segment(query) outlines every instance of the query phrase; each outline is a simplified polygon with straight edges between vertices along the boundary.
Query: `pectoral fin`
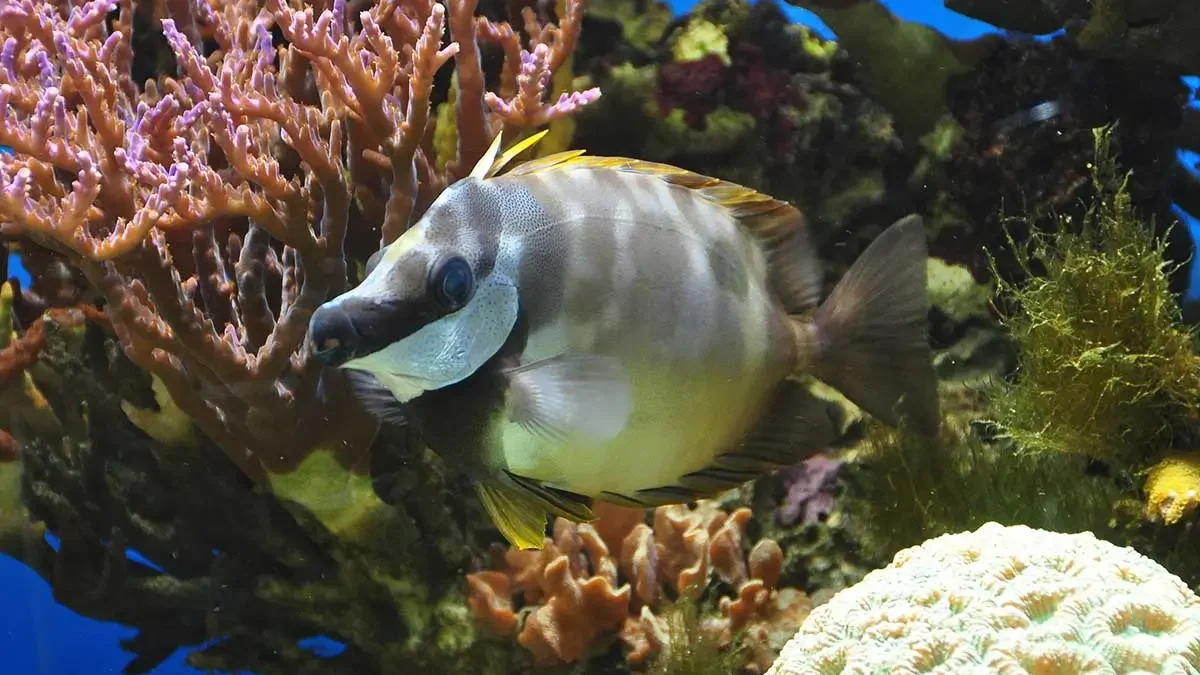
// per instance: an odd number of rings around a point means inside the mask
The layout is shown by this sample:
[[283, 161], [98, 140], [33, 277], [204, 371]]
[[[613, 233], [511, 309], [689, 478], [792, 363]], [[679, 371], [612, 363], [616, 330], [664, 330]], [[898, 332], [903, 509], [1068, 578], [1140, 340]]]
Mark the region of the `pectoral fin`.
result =
[[357, 400], [362, 404], [365, 409], [383, 423], [402, 427], [408, 423], [408, 416], [403, 406], [395, 397], [391, 391], [374, 375], [365, 371], [345, 370], [344, 372], [347, 381]]
[[576, 522], [586, 522], [596, 518], [591, 510], [591, 500], [587, 497], [545, 486], [538, 481], [504, 472], [498, 476], [478, 482], [476, 488], [482, 502], [492, 521], [509, 542], [520, 549], [541, 549], [546, 532], [546, 515], [561, 516]]
[[509, 370], [509, 407], [511, 419], [532, 433], [559, 441], [573, 438], [591, 442], [601, 442], [613, 439], [626, 427], [632, 408], [631, 387], [625, 370], [619, 360], [613, 357], [583, 354], [564, 354]]

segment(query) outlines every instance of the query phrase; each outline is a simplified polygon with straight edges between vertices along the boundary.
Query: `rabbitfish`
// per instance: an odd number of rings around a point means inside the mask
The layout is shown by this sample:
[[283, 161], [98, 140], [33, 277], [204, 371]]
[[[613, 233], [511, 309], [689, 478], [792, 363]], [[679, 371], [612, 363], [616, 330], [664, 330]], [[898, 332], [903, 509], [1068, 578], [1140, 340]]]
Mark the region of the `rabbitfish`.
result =
[[498, 141], [470, 176], [447, 188], [414, 226], [372, 258], [362, 284], [321, 306], [311, 318], [310, 339], [318, 359], [353, 372], [361, 399], [386, 420], [405, 420], [448, 463], [469, 472], [493, 521], [509, 541], [522, 548], [541, 547], [548, 514], [590, 521], [593, 499], [643, 507], [685, 502], [729, 489], [823, 448], [840, 434], [838, 417], [795, 376], [812, 374], [885, 423], [906, 419], [921, 431], [936, 432], [939, 414], [927, 335], [925, 231], [917, 215], [895, 222], [870, 245], [820, 305], [823, 273], [800, 210], [751, 189], [662, 164], [568, 151], [500, 170], [537, 136], [497, 157]]

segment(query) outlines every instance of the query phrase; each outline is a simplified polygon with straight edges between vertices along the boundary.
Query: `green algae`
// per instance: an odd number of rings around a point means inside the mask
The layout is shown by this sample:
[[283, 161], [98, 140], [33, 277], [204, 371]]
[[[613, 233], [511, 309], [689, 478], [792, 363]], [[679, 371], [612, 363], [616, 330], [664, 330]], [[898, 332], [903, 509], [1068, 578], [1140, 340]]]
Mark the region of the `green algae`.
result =
[[1109, 146], [1110, 128], [1096, 131], [1095, 159], [1091, 167], [1095, 198], [1079, 223], [1060, 218], [1057, 232], [1033, 232], [1026, 247], [1009, 240], [1027, 280], [1020, 285], [997, 276], [1000, 294], [1018, 309], [1004, 321], [1020, 349], [1020, 364], [1015, 380], [996, 389], [991, 412], [1005, 435], [1026, 453], [1077, 454], [1100, 458], [1132, 469], [1146, 466], [1174, 443], [1174, 432], [1193, 418], [1195, 401], [1200, 399], [1200, 362], [1193, 354], [1194, 334], [1180, 323], [1181, 311], [1167, 280], [1173, 270], [1165, 255], [1166, 239], [1153, 236], [1153, 222], [1146, 223], [1133, 209], [1127, 187], [1128, 175], [1119, 172]]

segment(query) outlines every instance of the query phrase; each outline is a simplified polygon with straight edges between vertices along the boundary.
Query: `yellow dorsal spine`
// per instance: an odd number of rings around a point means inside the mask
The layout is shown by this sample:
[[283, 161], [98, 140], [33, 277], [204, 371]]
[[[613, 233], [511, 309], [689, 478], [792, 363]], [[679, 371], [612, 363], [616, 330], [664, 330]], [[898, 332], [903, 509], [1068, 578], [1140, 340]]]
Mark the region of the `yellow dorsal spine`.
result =
[[543, 130], [517, 142], [502, 154], [498, 153], [502, 143], [503, 131], [497, 133], [488, 149], [473, 168], [469, 176], [480, 180], [496, 176], [514, 158], [543, 139], [549, 132], [549, 130]]

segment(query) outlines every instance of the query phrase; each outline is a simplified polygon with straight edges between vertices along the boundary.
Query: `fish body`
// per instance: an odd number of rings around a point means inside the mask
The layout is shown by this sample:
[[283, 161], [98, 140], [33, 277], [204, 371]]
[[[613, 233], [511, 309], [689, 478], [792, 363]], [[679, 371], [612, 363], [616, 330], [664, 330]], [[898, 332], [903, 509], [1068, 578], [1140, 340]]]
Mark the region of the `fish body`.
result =
[[722, 491], [803, 457], [835, 439], [839, 429], [831, 411], [791, 376], [806, 372], [821, 377], [874, 414], [894, 422], [901, 394], [909, 393], [916, 416], [933, 425], [937, 415], [926, 335], [924, 230], [913, 217], [888, 229], [819, 308], [821, 272], [799, 210], [746, 188], [660, 164], [561, 152], [497, 176], [479, 172], [445, 190], [416, 225], [380, 253], [363, 283], [317, 310], [310, 336], [325, 361], [371, 376], [361, 390], [374, 409], [415, 422], [429, 447], [475, 475], [483, 503], [506, 537], [520, 547], [540, 546], [547, 513], [586, 521], [592, 499], [644, 506], [683, 502]]

